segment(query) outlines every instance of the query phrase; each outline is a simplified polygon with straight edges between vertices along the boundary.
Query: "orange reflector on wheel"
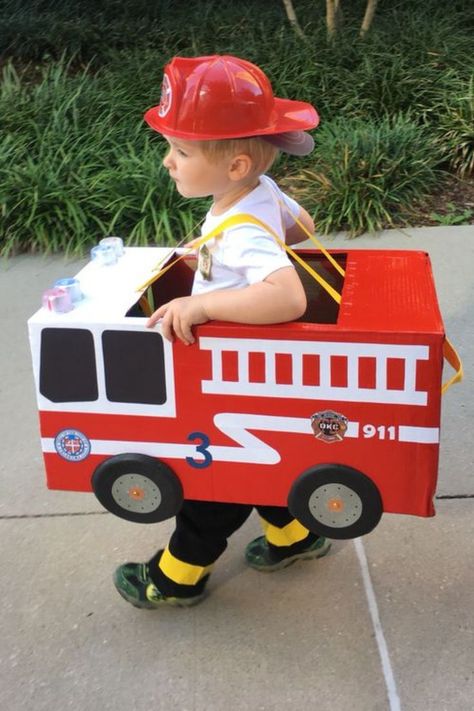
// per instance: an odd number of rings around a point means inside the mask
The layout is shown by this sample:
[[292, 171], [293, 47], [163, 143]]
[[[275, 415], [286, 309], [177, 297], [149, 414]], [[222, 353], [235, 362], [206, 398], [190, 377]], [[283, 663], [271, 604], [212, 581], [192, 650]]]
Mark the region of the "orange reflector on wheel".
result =
[[330, 511], [338, 513], [338, 512], [342, 512], [344, 509], [344, 502], [339, 498], [332, 498], [327, 501], [327, 507]]
[[145, 493], [143, 489], [139, 487], [134, 487], [130, 489], [129, 488], [128, 495], [129, 497], [135, 500], [140, 500], [144, 499], [145, 495]]

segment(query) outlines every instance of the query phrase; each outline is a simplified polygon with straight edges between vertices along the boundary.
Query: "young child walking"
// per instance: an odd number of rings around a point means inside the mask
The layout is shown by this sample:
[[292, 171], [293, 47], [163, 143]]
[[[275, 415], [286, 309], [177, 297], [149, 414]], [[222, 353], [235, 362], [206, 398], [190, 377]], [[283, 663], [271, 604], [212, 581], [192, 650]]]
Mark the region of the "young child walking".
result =
[[[312, 233], [315, 225], [306, 210], [284, 193], [265, 175], [280, 151], [295, 155], [307, 155], [314, 147], [313, 139], [305, 130], [317, 127], [319, 120], [316, 110], [308, 103], [274, 97], [270, 82], [261, 69], [249, 62], [227, 54], [193, 58], [175, 58], [165, 67], [160, 103], [145, 113], [145, 122], [167, 140], [168, 150], [163, 163], [180, 194], [185, 198], [212, 197], [212, 203], [202, 227], [202, 235], [208, 234], [231, 216], [244, 213], [258, 219], [260, 224], [236, 222], [201, 246], [191, 296], [174, 299], [159, 307], [148, 320], [147, 327], [152, 328], [160, 321], [163, 336], [169, 340], [178, 339], [190, 346], [194, 343], [193, 326], [214, 319], [250, 324], [272, 324], [298, 319], [306, 310], [306, 298], [302, 284], [285, 251], [262, 225], [267, 225], [284, 242], [291, 244], [305, 239], [305, 234], [294, 218]], [[157, 552], [148, 563], [126, 563], [115, 570], [114, 583], [119, 593], [136, 607], [155, 608], [164, 605], [188, 606], [201, 601], [213, 565], [226, 548], [228, 537], [245, 522], [254, 507], [247, 505], [185, 500], [176, 520], [176, 527], [166, 548]], [[309, 532], [284, 507], [257, 506], [265, 534], [248, 544], [245, 553], [247, 564], [260, 571], [275, 571], [300, 559], [318, 558], [328, 553], [330, 542]]]

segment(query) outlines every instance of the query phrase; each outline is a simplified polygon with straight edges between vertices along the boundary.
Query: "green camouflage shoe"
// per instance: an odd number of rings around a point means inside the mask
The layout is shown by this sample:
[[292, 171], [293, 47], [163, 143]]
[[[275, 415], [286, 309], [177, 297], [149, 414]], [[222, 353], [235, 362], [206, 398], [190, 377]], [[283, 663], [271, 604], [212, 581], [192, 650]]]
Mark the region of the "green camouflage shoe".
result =
[[280, 556], [269, 545], [264, 535], [250, 542], [245, 551], [245, 558], [248, 565], [257, 570], [264, 572], [273, 572], [286, 567], [299, 560], [304, 560], [320, 558], [327, 554], [331, 546], [331, 542], [323, 537], [319, 537], [310, 543], [307, 547], [286, 556]]
[[153, 609], [165, 605], [179, 607], [185, 607], [195, 605], [205, 597], [205, 593], [186, 598], [175, 597], [167, 596], [160, 592], [149, 576], [149, 568], [147, 563], [127, 563], [118, 567], [114, 574], [114, 584], [117, 590], [122, 597], [137, 608], [148, 609]]

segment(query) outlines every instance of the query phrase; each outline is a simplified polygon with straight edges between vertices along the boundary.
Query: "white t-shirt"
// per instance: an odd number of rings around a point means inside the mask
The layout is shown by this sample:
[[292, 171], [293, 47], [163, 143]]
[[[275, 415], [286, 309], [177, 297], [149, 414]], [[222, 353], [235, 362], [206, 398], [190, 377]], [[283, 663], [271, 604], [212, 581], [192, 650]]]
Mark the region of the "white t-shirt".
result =
[[[198, 269], [195, 275], [192, 293], [196, 294], [221, 289], [229, 289], [242, 288], [261, 281], [280, 268], [292, 266], [286, 253], [268, 232], [253, 223], [232, 226], [205, 244], [211, 255], [210, 279], [205, 279]], [[269, 176], [261, 176], [258, 186], [227, 211], [219, 216], [213, 216], [209, 210], [202, 228], [202, 235], [206, 235], [221, 224], [227, 218], [238, 213], [250, 214], [266, 223], [277, 233], [281, 240], [285, 242], [285, 231], [295, 223], [292, 215], [297, 216], [300, 210], [298, 203], [283, 193]], [[282, 200], [288, 208], [290, 213], [279, 205], [278, 200]]]

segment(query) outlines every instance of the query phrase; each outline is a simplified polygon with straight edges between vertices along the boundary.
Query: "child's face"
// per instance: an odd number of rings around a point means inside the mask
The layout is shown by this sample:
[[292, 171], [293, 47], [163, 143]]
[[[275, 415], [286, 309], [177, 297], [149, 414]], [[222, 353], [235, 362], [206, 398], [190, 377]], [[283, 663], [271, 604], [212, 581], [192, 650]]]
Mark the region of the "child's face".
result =
[[183, 197], [192, 198], [212, 196], [216, 197], [226, 192], [232, 185], [229, 175], [229, 160], [223, 159], [211, 162], [205, 155], [198, 143], [178, 138], [164, 136], [169, 145], [169, 149], [163, 160], [163, 165], [169, 172], [171, 179], [175, 181], [177, 190]]

